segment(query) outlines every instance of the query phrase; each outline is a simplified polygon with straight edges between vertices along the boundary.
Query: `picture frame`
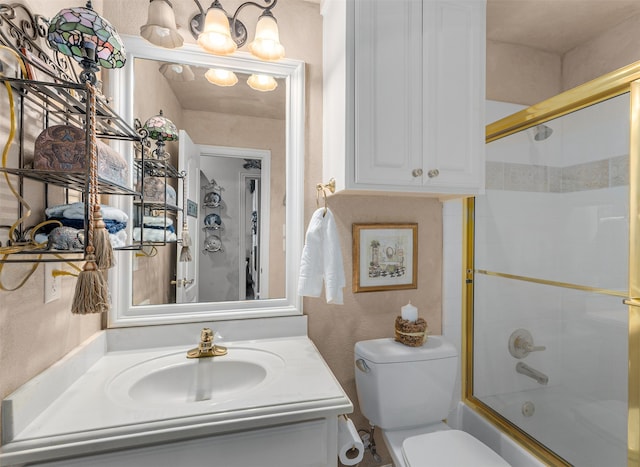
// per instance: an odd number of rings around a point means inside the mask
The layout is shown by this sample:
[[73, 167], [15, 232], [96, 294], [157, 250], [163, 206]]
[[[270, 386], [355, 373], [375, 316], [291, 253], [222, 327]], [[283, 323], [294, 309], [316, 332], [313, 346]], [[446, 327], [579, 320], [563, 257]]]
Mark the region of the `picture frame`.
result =
[[187, 215], [193, 217], [197, 218], [198, 216], [198, 204], [195, 202], [189, 199], [187, 199]]
[[354, 293], [391, 290], [417, 289], [418, 223], [375, 223], [373, 224], [353, 224], [352, 228], [353, 246], [353, 282], [352, 289]]

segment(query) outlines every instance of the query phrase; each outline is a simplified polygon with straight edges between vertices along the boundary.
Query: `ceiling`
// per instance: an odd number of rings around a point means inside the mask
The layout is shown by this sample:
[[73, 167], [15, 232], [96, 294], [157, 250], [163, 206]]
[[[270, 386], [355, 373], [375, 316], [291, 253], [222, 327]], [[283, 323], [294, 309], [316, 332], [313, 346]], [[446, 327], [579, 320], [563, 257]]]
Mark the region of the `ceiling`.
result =
[[[195, 77], [193, 81], [181, 81], [167, 80], [183, 109], [189, 110], [214, 112], [284, 120], [286, 112], [285, 106], [286, 96], [286, 80], [277, 77], [278, 86], [274, 91], [264, 92], [253, 90], [246, 83], [248, 76], [236, 72], [239, 81], [232, 87], [222, 87], [209, 83], [204, 76], [207, 69], [200, 67], [192, 67]], [[157, 63], [159, 68], [161, 63]]]
[[631, 17], [640, 14], [640, 0], [487, 0], [487, 38], [491, 40], [526, 46], [561, 55]]

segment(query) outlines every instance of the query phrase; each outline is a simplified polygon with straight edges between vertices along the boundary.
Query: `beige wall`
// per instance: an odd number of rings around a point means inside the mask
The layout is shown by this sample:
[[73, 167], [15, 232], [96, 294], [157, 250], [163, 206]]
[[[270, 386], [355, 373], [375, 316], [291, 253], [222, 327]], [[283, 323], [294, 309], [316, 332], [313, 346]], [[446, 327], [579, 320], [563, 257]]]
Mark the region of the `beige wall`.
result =
[[574, 48], [563, 55], [551, 53], [522, 46], [487, 40], [487, 83], [486, 87], [487, 99], [526, 105], [532, 105], [567, 90], [634, 62], [640, 60], [640, 15], [631, 18], [591, 40]]
[[[166, 80], [158, 71], [158, 64], [153, 61], [137, 59], [134, 63], [126, 66], [135, 66], [135, 76], [144, 76], [144, 80], [136, 80], [135, 84], [134, 115], [144, 124], [148, 118], [157, 115], [160, 111], [179, 128], [183, 127], [183, 112], [180, 104], [171, 90]], [[134, 295], [132, 303], [162, 304], [171, 302], [174, 294], [174, 287], [170, 285], [170, 281], [175, 279], [177, 251], [175, 245], [170, 245], [158, 247], [156, 255], [149, 257], [138, 255], [133, 276], [133, 287]], [[171, 163], [177, 168], [178, 145], [174, 142], [169, 142], [165, 148], [171, 155]], [[177, 190], [181, 189], [182, 185], [178, 186], [177, 180], [168, 180], [169, 184]], [[175, 215], [168, 215], [173, 221], [178, 233], [180, 225]], [[153, 143], [152, 150], [157, 147]]]
[[561, 92], [562, 79], [562, 62], [561, 57], [555, 54], [542, 51], [527, 47], [488, 40], [487, 44], [486, 99], [525, 105], [531, 105]]
[[605, 32], [592, 41], [581, 45], [566, 53], [563, 58], [562, 71], [562, 84], [563, 90], [567, 90], [612, 71], [634, 62], [640, 60], [640, 15], [628, 19], [623, 23]]
[[[44, 267], [40, 266], [21, 289], [13, 292], [0, 291], [0, 398], [4, 398], [18, 387], [48, 367], [101, 328], [101, 315], [72, 315], [70, 311], [76, 279], [63, 277], [61, 299], [44, 305]], [[31, 225], [43, 219], [42, 207], [43, 185], [39, 183], [27, 183], [25, 187], [25, 196], [32, 206], [33, 215], [26, 224]], [[84, 6], [85, 1], [49, 0], [39, 0], [28, 3], [32, 11], [51, 17], [62, 8], [72, 6]], [[16, 286], [21, 278], [31, 269], [31, 265], [7, 264], [2, 270], [2, 280], [8, 288]], [[0, 213], [0, 223], [12, 222], [16, 220], [14, 207], [16, 203], [13, 197], [6, 192], [5, 181], [0, 182], [3, 192]], [[39, 119], [25, 113], [31, 123], [26, 130], [30, 136], [25, 145], [26, 159], [32, 158], [33, 146], [33, 136], [41, 130]], [[0, 94], [0, 106], [3, 110], [0, 122], [0, 139], [3, 145], [8, 133], [8, 113], [4, 110], [9, 108], [6, 95], [3, 90]], [[61, 189], [51, 189], [54, 202], [61, 202]], [[97, 9], [102, 2], [93, 3]]]

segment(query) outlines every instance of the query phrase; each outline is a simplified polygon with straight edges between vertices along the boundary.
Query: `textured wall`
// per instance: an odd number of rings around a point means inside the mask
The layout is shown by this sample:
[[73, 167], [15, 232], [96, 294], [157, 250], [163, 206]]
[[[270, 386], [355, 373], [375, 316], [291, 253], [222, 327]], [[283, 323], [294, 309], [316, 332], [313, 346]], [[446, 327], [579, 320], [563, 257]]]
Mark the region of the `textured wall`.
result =
[[636, 61], [640, 60], [640, 49], [638, 45], [640, 41], [640, 16], [636, 16], [605, 32], [593, 40], [579, 46], [565, 54], [562, 65], [562, 85], [564, 91]]
[[[44, 305], [44, 268], [40, 266], [22, 288], [14, 292], [0, 291], [0, 398], [4, 398], [21, 385], [48, 367], [101, 328], [101, 315], [72, 315], [70, 311], [76, 279], [65, 277], [61, 278], [62, 290], [61, 299]], [[85, 5], [85, 1], [40, 0], [30, 2], [18, 1], [17, 3], [26, 4], [36, 13], [51, 17], [64, 7]], [[34, 216], [26, 223], [30, 225], [42, 219], [41, 204], [43, 194], [42, 183], [29, 182], [25, 186], [25, 197], [32, 205]], [[10, 265], [5, 266], [2, 271], [2, 279], [7, 287], [15, 287], [32, 265]], [[9, 218], [10, 224], [16, 220], [15, 214], [6, 215], [6, 210], [16, 205], [14, 198], [5, 191], [6, 186], [3, 179], [0, 183], [3, 192], [0, 216], [2, 225]], [[8, 133], [8, 103], [6, 94], [3, 90], [0, 94], [0, 106], [2, 113], [0, 120], [0, 139], [3, 145]], [[40, 133], [41, 122], [35, 117], [27, 129], [27, 135]], [[53, 202], [62, 202], [60, 190], [52, 189]], [[26, 157], [31, 157], [33, 145], [31, 140], [26, 146]], [[42, 351], [34, 351], [34, 344]], [[101, 1], [93, 4], [98, 9]]]
[[640, 16], [634, 16], [591, 40], [572, 49], [562, 56], [528, 47], [500, 42], [487, 41], [487, 99], [518, 104], [532, 105], [567, 90], [634, 62], [640, 60], [640, 49], [636, 46], [640, 41]]
[[487, 40], [486, 99], [529, 105], [534, 104], [561, 92], [561, 80], [562, 64], [561, 57], [555, 54], [542, 51], [528, 47]]

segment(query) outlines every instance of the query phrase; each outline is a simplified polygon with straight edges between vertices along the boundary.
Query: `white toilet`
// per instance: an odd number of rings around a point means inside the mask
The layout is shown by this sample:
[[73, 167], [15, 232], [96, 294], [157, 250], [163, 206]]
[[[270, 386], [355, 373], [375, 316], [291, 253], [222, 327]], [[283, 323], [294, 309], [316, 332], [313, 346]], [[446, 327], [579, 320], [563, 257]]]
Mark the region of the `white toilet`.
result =
[[381, 429], [383, 437], [393, 459], [395, 467], [455, 467], [469, 466], [480, 467], [509, 467], [508, 463], [488, 447], [467, 433], [449, 428], [442, 420], [447, 417], [452, 399], [458, 361], [456, 348], [441, 336], [430, 336], [422, 347], [410, 347], [387, 338], [357, 342], [355, 346], [356, 386], [361, 412], [372, 424]]

